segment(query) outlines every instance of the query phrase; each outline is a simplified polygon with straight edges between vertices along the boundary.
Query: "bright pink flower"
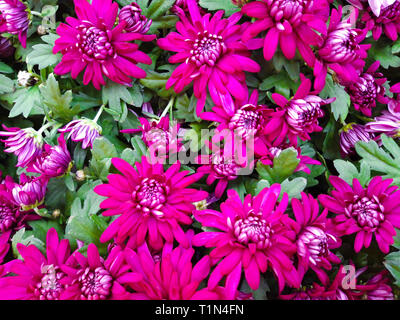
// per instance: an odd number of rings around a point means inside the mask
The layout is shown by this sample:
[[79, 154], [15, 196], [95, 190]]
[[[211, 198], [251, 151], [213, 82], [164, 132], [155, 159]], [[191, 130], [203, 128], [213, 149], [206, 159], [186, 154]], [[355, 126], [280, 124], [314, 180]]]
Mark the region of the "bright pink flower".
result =
[[38, 207], [43, 204], [47, 188], [48, 178], [44, 176], [37, 177], [31, 176], [26, 176], [24, 173], [20, 175], [20, 183], [13, 186], [12, 192], [13, 198], [15, 203], [19, 206], [21, 210], [25, 211], [29, 211], [33, 209]]
[[22, 129], [14, 127], [12, 128], [8, 128], [3, 124], [3, 129], [7, 131], [0, 131], [0, 136], [8, 137], [7, 140], [1, 140], [5, 145], [7, 149], [3, 151], [9, 153], [14, 153], [18, 157], [18, 161], [17, 166], [22, 167], [28, 166], [32, 162], [42, 153], [43, 145], [43, 139], [40, 133], [36, 131], [32, 128], [28, 128]]
[[332, 196], [324, 195], [320, 195], [318, 199], [326, 209], [336, 214], [336, 216], [333, 220], [337, 233], [341, 235], [348, 235], [356, 233], [354, 249], [357, 253], [364, 247], [368, 248], [374, 235], [381, 251], [385, 253], [389, 253], [389, 245], [393, 244], [396, 233], [395, 228], [400, 228], [400, 190], [395, 186], [390, 186], [394, 180], [390, 179], [383, 180], [380, 176], [374, 177], [369, 183], [367, 187], [363, 188], [357, 179], [353, 179], [353, 186], [348, 185], [345, 181], [338, 177], [334, 176], [330, 176], [329, 180], [335, 189], [331, 192]]
[[119, 17], [120, 21], [125, 21], [126, 23], [125, 30], [128, 32], [136, 32], [144, 34], [148, 31], [152, 23], [152, 19], [147, 19], [143, 14], [142, 16], [142, 11], [140, 7], [136, 2], [133, 2], [129, 5], [125, 6], [121, 9], [119, 13]]
[[378, 17], [380, 16], [382, 10], [387, 7], [393, 4], [393, 3], [398, 0], [348, 0], [348, 2], [352, 4], [358, 8], [358, 9], [363, 10], [366, 5], [367, 1], [369, 6], [368, 11], [372, 11], [375, 16]]
[[312, 82], [301, 75], [302, 82], [293, 98], [288, 100], [283, 96], [276, 93], [272, 94], [272, 98], [279, 107], [272, 115], [264, 132], [266, 134], [269, 141], [275, 141], [275, 145], [285, 144], [287, 137], [293, 146], [297, 146], [297, 137], [304, 141], [311, 139], [309, 133], [317, 132], [322, 130], [318, 123], [318, 119], [324, 115], [321, 106], [331, 103], [335, 98], [325, 100], [310, 93]]
[[365, 285], [361, 285], [356, 288], [363, 293], [363, 297], [368, 300], [394, 300], [394, 297], [391, 286], [388, 284], [390, 281], [389, 277], [387, 277], [388, 272], [386, 270], [377, 274], [370, 279]]
[[198, 289], [203, 280], [208, 277], [211, 266], [210, 258], [206, 255], [194, 265], [191, 261], [195, 252], [191, 247], [187, 248], [180, 246], [174, 249], [171, 243], [166, 243], [163, 248], [161, 255], [156, 258], [152, 256], [146, 244], [139, 246], [135, 252], [127, 248], [126, 259], [133, 271], [141, 274], [143, 280], [132, 284], [129, 286], [136, 292], [132, 294], [132, 299], [143, 300], [220, 300], [219, 294], [207, 288]]
[[314, 67], [315, 82], [314, 86], [317, 91], [321, 91], [324, 87], [328, 68], [332, 69], [341, 83], [345, 84], [357, 81], [359, 75], [365, 64], [365, 59], [367, 56], [367, 51], [371, 45], [367, 44], [360, 44], [365, 38], [367, 31], [354, 28], [349, 21], [342, 20], [342, 8], [340, 5], [338, 9], [332, 9], [327, 37], [326, 35], [322, 44], [318, 46], [316, 53], [318, 59], [307, 61], [309, 65]]
[[264, 56], [266, 60], [272, 59], [279, 43], [283, 53], [287, 59], [294, 59], [297, 48], [306, 61], [308, 56], [313, 55], [310, 45], [317, 45], [321, 40], [319, 33], [326, 35], [327, 31], [326, 24], [329, 14], [329, 2], [325, 0], [316, 1], [308, 0], [279, 0], [275, 1], [271, 0], [264, 0], [260, 1], [254, 1], [247, 4], [241, 9], [243, 13], [258, 20], [245, 30], [243, 37], [244, 40], [252, 39], [262, 31], [267, 30], [263, 45]]
[[72, 165], [72, 161], [71, 156], [67, 148], [66, 143], [64, 138], [64, 134], [61, 134], [58, 139], [58, 145], [52, 146], [46, 144], [42, 153], [39, 157], [37, 157], [33, 163], [31, 163], [27, 170], [29, 172], [34, 172], [39, 173], [48, 178], [59, 177], [65, 175], [71, 169]]
[[235, 273], [239, 278], [242, 270], [249, 285], [253, 290], [258, 290], [260, 279], [260, 274], [266, 272], [269, 266], [278, 278], [279, 290], [283, 290], [285, 282], [294, 287], [300, 287], [300, 282], [291, 258], [296, 251], [295, 234], [289, 227], [293, 222], [284, 212], [288, 204], [288, 197], [285, 192], [282, 199], [279, 203], [278, 198], [281, 190], [280, 185], [274, 184], [269, 188], [265, 188], [256, 196], [247, 195], [243, 203], [235, 190], [228, 190], [228, 199], [221, 206], [221, 212], [210, 210], [195, 211], [194, 216], [204, 227], [212, 227], [215, 231], [202, 232], [194, 236], [193, 242], [194, 246], [204, 246], [208, 248], [216, 248], [211, 251], [210, 256], [214, 261], [221, 261], [212, 272], [208, 282], [210, 288], [215, 287], [224, 275], [230, 276]]
[[349, 123], [341, 129], [340, 134], [340, 153], [343, 158], [356, 154], [355, 145], [360, 141], [368, 142], [372, 140], [376, 140], [380, 137], [375, 137], [371, 131], [367, 129], [366, 125], [361, 125], [354, 123]]
[[5, 300], [57, 300], [65, 289], [65, 285], [62, 282], [66, 275], [60, 268], [66, 263], [70, 256], [70, 247], [68, 239], [59, 240], [56, 230], [53, 228], [47, 232], [46, 247], [46, 255], [43, 255], [38, 248], [33, 245], [26, 246], [20, 243], [17, 244], [17, 249], [24, 260], [14, 260], [8, 263], [6, 269], [9, 274], [0, 278], [0, 299]]
[[[201, 165], [197, 170], [197, 173], [203, 175], [208, 175], [206, 182], [208, 185], [212, 185], [216, 181], [215, 195], [218, 199], [222, 196], [229, 182], [236, 179], [241, 175], [250, 174], [254, 168], [254, 163], [253, 158], [250, 153], [254, 151], [247, 147], [252, 147], [251, 141], [247, 143], [251, 146], [247, 146], [246, 140], [228, 130], [229, 131], [218, 132], [212, 137], [212, 141], [204, 141], [211, 153], [209, 154], [200, 155], [197, 160], [197, 163]], [[222, 139], [224, 143], [220, 143]]]
[[383, 78], [383, 73], [376, 72], [379, 67], [380, 63], [379, 61], [375, 61], [367, 70], [367, 71], [361, 74], [356, 82], [351, 83], [350, 85], [346, 87], [346, 91], [349, 93], [350, 97], [355, 109], [362, 112], [365, 116], [371, 117], [372, 113], [372, 108], [376, 108], [376, 101], [377, 101], [383, 104], [387, 104], [389, 100], [386, 96], [385, 89], [383, 85], [386, 81], [386, 78]]
[[380, 116], [375, 117], [374, 121], [365, 124], [365, 128], [368, 132], [375, 133], [383, 133], [393, 138], [400, 138], [400, 108], [398, 108], [399, 112], [395, 111], [397, 105], [397, 101], [390, 100], [388, 104], [388, 110], [383, 111]]
[[61, 294], [61, 299], [66, 300], [123, 300], [130, 299], [130, 294], [126, 289], [126, 284], [142, 280], [140, 275], [130, 271], [130, 267], [126, 264], [123, 250], [117, 246], [111, 249], [105, 260], [100, 256], [97, 247], [93, 244], [89, 244], [87, 251], [87, 257], [83, 255], [78, 251], [74, 252], [68, 264], [61, 268], [66, 273], [66, 277], [61, 281], [68, 286], [65, 291]]
[[396, 41], [398, 37], [398, 33], [400, 32], [400, 1], [395, 0], [392, 4], [382, 9], [379, 16], [377, 16], [373, 13], [371, 9], [365, 10], [363, 15], [361, 21], [365, 23], [366, 30], [372, 30], [372, 35], [374, 40], [378, 40], [384, 32], [387, 37], [393, 41]]
[[2, 33], [6, 32], [12, 34], [18, 34], [18, 38], [24, 48], [26, 48], [27, 34], [28, 28], [30, 22], [28, 16], [28, 10], [26, 6], [22, 1], [18, 0], [0, 0], [0, 32]]
[[80, 119], [72, 121], [58, 131], [63, 133], [68, 132], [69, 134], [67, 138], [71, 138], [74, 142], [82, 142], [82, 148], [85, 149], [88, 147], [92, 148], [94, 140], [100, 136], [102, 132], [102, 128], [94, 121], [90, 119], [84, 118], [80, 118]]
[[178, 52], [168, 59], [170, 63], [181, 63], [174, 71], [166, 84], [166, 88], [174, 87], [175, 92], [179, 93], [193, 81], [194, 95], [198, 100], [196, 111], [199, 116], [204, 107], [208, 91], [215, 104], [224, 106], [225, 102], [231, 95], [239, 100], [244, 100], [247, 94], [247, 87], [245, 81], [245, 71], [252, 72], [260, 72], [260, 66], [254, 61], [250, 59], [250, 52], [246, 46], [241, 40], [241, 36], [248, 24], [236, 25], [241, 17], [241, 13], [235, 13], [227, 19], [223, 19], [224, 11], [219, 11], [212, 16], [208, 14], [202, 16], [195, 0], [187, 0], [189, 12], [189, 18], [182, 9], [177, 8], [180, 19], [176, 24], [177, 32], [171, 32], [164, 38], [158, 40], [158, 45], [165, 50]]
[[175, 239], [184, 245], [188, 244], [181, 225], [188, 225], [192, 223], [191, 215], [195, 207], [194, 202], [204, 200], [207, 196], [207, 192], [186, 188], [200, 178], [199, 174], [188, 175], [188, 171], [179, 172], [181, 163], [176, 163], [164, 172], [163, 165], [158, 163], [151, 165], [143, 155], [141, 163], [135, 162], [136, 170], [127, 162], [118, 158], [113, 158], [111, 163], [123, 174], [112, 174], [108, 176], [109, 183], [98, 186], [93, 191], [108, 198], [101, 203], [100, 208], [107, 209], [102, 215], [109, 216], [120, 215], [117, 219], [113, 221], [102, 235], [100, 241], [106, 242], [114, 238], [117, 243], [122, 243], [129, 237], [128, 246], [135, 248], [146, 242], [154, 249], [158, 250], [162, 248], [165, 241], [171, 242]]
[[297, 222], [294, 226], [297, 236], [297, 241], [298, 269], [300, 280], [310, 267], [314, 271], [322, 282], [326, 282], [330, 279], [322, 269], [331, 270], [331, 263], [340, 263], [340, 259], [333, 253], [329, 250], [339, 247], [341, 243], [339, 238], [335, 236], [329, 221], [327, 217], [328, 211], [326, 208], [320, 215], [318, 201], [314, 199], [311, 195], [307, 195], [303, 192], [301, 196], [301, 201], [297, 199], [292, 199], [292, 208]]
[[108, 0], [93, 0], [92, 4], [84, 0], [74, 0], [76, 13], [78, 18], [68, 17], [67, 24], [61, 23], [57, 30], [60, 38], [56, 40], [53, 53], [61, 52], [63, 56], [62, 61], [54, 68], [55, 73], [60, 75], [71, 73], [73, 80], [84, 70], [83, 84], [88, 85], [91, 81], [95, 88], [100, 90], [101, 86], [105, 85], [104, 76], [117, 83], [130, 86], [132, 78], [146, 78], [146, 72], [138, 67], [138, 63], [152, 64], [151, 59], [144, 53], [138, 50], [139, 45], [131, 42], [135, 40], [148, 41], [154, 40], [155, 36], [132, 32], [123, 32], [126, 25], [125, 21], [120, 22], [114, 27], [118, 14], [118, 4]]
[[159, 121], [153, 120], [150, 121], [142, 117], [138, 119], [142, 125], [139, 129], [129, 129], [121, 130], [122, 133], [136, 133], [141, 132], [143, 141], [151, 152], [152, 157], [164, 159], [169, 153], [176, 153], [181, 149], [182, 145], [181, 139], [178, 139], [178, 134], [180, 126], [178, 123], [170, 126], [170, 121], [168, 116], [164, 116]]

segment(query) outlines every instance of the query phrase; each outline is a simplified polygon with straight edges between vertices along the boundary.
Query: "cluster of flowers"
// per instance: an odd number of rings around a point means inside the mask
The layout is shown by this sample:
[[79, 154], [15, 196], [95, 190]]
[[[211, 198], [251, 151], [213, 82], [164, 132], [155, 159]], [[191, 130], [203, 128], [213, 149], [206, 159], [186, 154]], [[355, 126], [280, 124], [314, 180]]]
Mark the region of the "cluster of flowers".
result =
[[[392, 85], [390, 97], [384, 86], [388, 80], [378, 71], [379, 61], [365, 68], [369, 44], [362, 44], [370, 30], [375, 41], [384, 34], [394, 42], [400, 30], [400, 1], [353, 1], [349, 18], [343, 18], [343, 7], [332, 9], [330, 0], [280, 0], [234, 1], [242, 10], [226, 18], [221, 10], [212, 15], [203, 11], [195, 0], [177, 0], [171, 11], [179, 17], [175, 31], [156, 41], [162, 50], [175, 52], [167, 61], [177, 65], [165, 85], [179, 94], [192, 83], [198, 118], [215, 124], [217, 132], [229, 132], [229, 136], [216, 134], [207, 144], [209, 148], [223, 140], [223, 147], [209, 155], [198, 158], [197, 172], [182, 171], [179, 160], [166, 169], [145, 156], [133, 165], [119, 158], [112, 158], [112, 164], [119, 172], [108, 175], [108, 182], [94, 187], [94, 192], [106, 199], [100, 204], [104, 216], [113, 218], [99, 240], [103, 243], [110, 243], [106, 257], [101, 257], [95, 244], [88, 244], [86, 256], [78, 250], [71, 252], [69, 240], [60, 240], [55, 229], [48, 230], [45, 254], [33, 245], [18, 244], [17, 249], [22, 258], [5, 262], [0, 269], [0, 299], [252, 299], [252, 295], [240, 290], [244, 279], [252, 290], [259, 289], [261, 276], [269, 271], [276, 280], [280, 299], [394, 299], [386, 272], [380, 272], [364, 283], [345, 287], [346, 267], [334, 251], [341, 248], [343, 237], [354, 235], [352, 246], [357, 253], [375, 243], [381, 252], [388, 254], [400, 223], [400, 190], [391, 180], [376, 176], [364, 186], [355, 178], [351, 184], [336, 176], [328, 177], [333, 190], [316, 198], [306, 192], [291, 200], [278, 183], [264, 188], [256, 195], [247, 194], [242, 200], [236, 191], [229, 188], [229, 183], [238, 178], [243, 167], [254, 167], [257, 162], [270, 166], [283, 150], [291, 148], [297, 151], [299, 163], [295, 171], [311, 172], [307, 166], [321, 163], [301, 153], [298, 138], [303, 141], [311, 140], [310, 134], [324, 130], [318, 123], [324, 115], [323, 106], [331, 104], [336, 98], [324, 99], [317, 95], [325, 88], [328, 73], [334, 74], [335, 81], [345, 88], [356, 110], [369, 118], [378, 101], [389, 108], [365, 125], [352, 123], [345, 125], [340, 135], [342, 157], [354, 155], [357, 141], [379, 140], [381, 132], [395, 138], [400, 137], [400, 94], [400, 84]], [[58, 26], [53, 53], [61, 53], [62, 59], [53, 71], [59, 75], [69, 74], [75, 80], [83, 72], [83, 84], [101, 90], [108, 79], [118, 84], [130, 86], [134, 78], [146, 78], [146, 73], [139, 64], [152, 64], [151, 58], [139, 49], [139, 43], [153, 41], [157, 36], [147, 34], [152, 23], [135, 3], [121, 8], [110, 0], [74, 0], [77, 18], [69, 17]], [[23, 168], [32, 175], [21, 174], [19, 184], [6, 176], [0, 184], [0, 255], [2, 261], [9, 251], [9, 237], [31, 219], [41, 219], [37, 214], [44, 200], [49, 179], [68, 175], [73, 165], [64, 135], [81, 144], [82, 149], [90, 148], [103, 131], [97, 123], [104, 105], [93, 120], [85, 118], [74, 120], [59, 130], [58, 145], [46, 145], [42, 135], [53, 123], [49, 122], [39, 130], [3, 127], [5, 151], [18, 157], [17, 167]], [[260, 104], [258, 90], [249, 93], [245, 73], [259, 73], [262, 67], [252, 58], [252, 51], [263, 48], [263, 58], [268, 61], [274, 58], [279, 47], [286, 59], [293, 60], [298, 52], [313, 74], [313, 81], [300, 74], [301, 83], [291, 100], [276, 92], [270, 95], [275, 107]], [[160, 144], [166, 147], [157, 155], [180, 151], [183, 142], [173, 134], [180, 130], [166, 115], [157, 122], [140, 117], [141, 128], [122, 130], [123, 133], [140, 133], [147, 148]], [[20, 0], [0, 0], [0, 32], [17, 34], [25, 47], [29, 19], [28, 8]], [[254, 142], [254, 160], [240, 164], [231, 154], [245, 150], [248, 139]], [[216, 185], [213, 193], [196, 189], [195, 184], [204, 177], [208, 186]], [[312, 273], [320, 282], [303, 288], [305, 275]], [[231, 144], [231, 134], [241, 137], [241, 145]], [[214, 105], [212, 110], [204, 111], [208, 95]], [[2, 53], [10, 51], [11, 43], [7, 38]], [[225, 199], [215, 210], [208, 207], [221, 199]], [[194, 222], [200, 224], [202, 232], [195, 233]], [[240, 23], [242, 17], [251, 17], [253, 22]], [[334, 281], [330, 272], [334, 267], [338, 270]], [[367, 269], [363, 268], [355, 272], [356, 278]], [[207, 252], [198, 258], [196, 252]]]

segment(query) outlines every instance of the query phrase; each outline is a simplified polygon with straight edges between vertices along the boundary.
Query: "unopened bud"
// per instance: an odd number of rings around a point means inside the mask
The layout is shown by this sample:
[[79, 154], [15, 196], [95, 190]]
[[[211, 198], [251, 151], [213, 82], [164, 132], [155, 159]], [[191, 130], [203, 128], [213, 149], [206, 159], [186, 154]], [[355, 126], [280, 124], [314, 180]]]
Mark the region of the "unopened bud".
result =
[[36, 77], [33, 76], [33, 75], [26, 71], [19, 71], [18, 76], [18, 84], [23, 87], [29, 87], [35, 85], [37, 82], [38, 81]]
[[76, 180], [79, 181], [84, 181], [86, 177], [85, 172], [82, 170], [78, 170], [76, 173]]
[[61, 211], [59, 209], [55, 209], [52, 213], [52, 217], [54, 218], [58, 218], [61, 214]]
[[47, 28], [45, 26], [41, 25], [39, 25], [37, 29], [37, 33], [40, 35], [44, 35], [48, 33], [47, 30]]

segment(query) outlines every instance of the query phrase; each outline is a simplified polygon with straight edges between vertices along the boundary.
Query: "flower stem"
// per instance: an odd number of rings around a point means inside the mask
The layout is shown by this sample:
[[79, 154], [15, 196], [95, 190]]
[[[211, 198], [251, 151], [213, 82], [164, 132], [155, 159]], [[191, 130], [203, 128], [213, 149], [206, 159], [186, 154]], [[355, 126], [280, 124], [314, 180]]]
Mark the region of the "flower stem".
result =
[[48, 123], [44, 125], [39, 129], [38, 134], [40, 134], [40, 135], [48, 128], [54, 125], [54, 123], [50, 122], [48, 122]]
[[172, 97], [169, 102], [165, 109], [164, 110], [160, 117], [160, 119], [166, 115], [171, 108], [172, 111], [172, 106], [174, 105], [175, 97]]
[[96, 124], [101, 115], [105, 107], [105, 105], [103, 104], [98, 111], [94, 119], [93, 120]]

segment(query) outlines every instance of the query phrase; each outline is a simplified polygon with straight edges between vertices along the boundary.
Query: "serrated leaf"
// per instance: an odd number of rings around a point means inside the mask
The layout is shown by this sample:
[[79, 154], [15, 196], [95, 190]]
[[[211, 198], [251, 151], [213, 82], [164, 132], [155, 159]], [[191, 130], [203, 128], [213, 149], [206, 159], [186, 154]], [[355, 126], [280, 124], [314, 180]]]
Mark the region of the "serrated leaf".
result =
[[103, 87], [102, 94], [102, 98], [103, 104], [108, 104], [110, 108], [113, 112], [113, 116], [115, 120], [120, 122], [124, 122], [127, 116], [128, 109], [127, 108], [126, 103], [131, 105], [134, 104], [134, 101], [131, 94], [126, 86], [116, 83], [108, 81], [107, 85]]
[[53, 55], [53, 49], [55, 41], [59, 36], [54, 34], [50, 34], [42, 37], [43, 41], [47, 43], [43, 44], [37, 44], [32, 47], [32, 51], [27, 55], [26, 60], [27, 64], [34, 65], [38, 65], [39, 69], [41, 70], [48, 67], [56, 64], [60, 62], [62, 55], [59, 53]]
[[118, 154], [115, 147], [107, 138], [103, 137], [98, 137], [98, 138], [94, 140], [92, 150], [92, 155], [94, 159], [101, 161], [101, 160], [116, 157], [118, 156]]
[[0, 94], [9, 93], [13, 91], [14, 89], [14, 81], [5, 76], [6, 75], [0, 74]]
[[147, 8], [142, 8], [144, 15], [148, 18], [154, 20], [156, 20], [168, 11], [172, 6], [175, 2], [175, 0], [152, 0], [150, 4]]
[[200, 6], [207, 9], [211, 11], [222, 10], [224, 10], [226, 16], [230, 16], [234, 13], [240, 11], [240, 8], [234, 5], [231, 1], [225, 0], [200, 0], [199, 3]]
[[18, 230], [11, 239], [11, 244], [14, 257], [18, 259], [22, 259], [22, 258], [17, 249], [17, 244], [20, 243], [26, 246], [30, 245], [34, 245], [35, 246], [43, 253], [45, 253], [45, 243], [39, 239], [35, 238], [34, 235], [28, 233], [25, 228], [21, 228], [23, 229]]
[[9, 66], [5, 63], [0, 61], [0, 73], [5, 73], [7, 74], [12, 73], [14, 72], [13, 68]]
[[391, 67], [395, 68], [400, 67], [400, 57], [397, 56], [393, 54], [392, 49], [389, 45], [373, 45], [368, 52], [368, 56], [375, 61], [380, 61], [380, 65], [387, 70], [390, 66]]
[[344, 89], [344, 87], [338, 84], [334, 83], [331, 76], [327, 76], [326, 80], [326, 84], [323, 91], [320, 94], [321, 97], [325, 99], [328, 98], [336, 98], [336, 100], [331, 103], [331, 111], [334, 116], [335, 120], [339, 120], [339, 116], [344, 122], [346, 119], [349, 111], [350, 103], [350, 97]]
[[31, 113], [32, 109], [36, 106], [40, 106], [41, 100], [39, 89], [36, 85], [33, 87], [20, 89], [19, 94], [17, 98], [13, 107], [10, 112], [9, 117], [15, 117], [22, 114], [26, 119]]
[[385, 257], [385, 261], [383, 263], [392, 275], [395, 280], [394, 284], [399, 287], [400, 287], [400, 251], [396, 251], [389, 254]]
[[26, 232], [28, 236], [30, 234], [31, 234], [36, 238], [40, 240], [44, 243], [46, 243], [46, 239], [48, 230], [52, 228], [56, 230], [59, 237], [61, 240], [64, 236], [64, 232], [63, 227], [56, 221], [52, 220], [48, 220], [40, 219], [42, 220], [31, 221], [28, 223], [32, 230]]
[[287, 193], [290, 200], [294, 198], [300, 198], [301, 196], [301, 192], [303, 192], [307, 185], [307, 179], [306, 179], [302, 177], [297, 177], [292, 180], [289, 180], [289, 178], [285, 180], [281, 183], [281, 196], [282, 198], [283, 193]]
[[354, 179], [358, 179], [361, 185], [364, 186], [368, 183], [371, 177], [370, 169], [369, 165], [365, 162], [361, 160], [360, 167], [360, 172], [354, 164], [348, 161], [338, 159], [334, 161], [334, 165], [339, 174], [339, 177], [346, 181], [348, 184], [352, 185]]

